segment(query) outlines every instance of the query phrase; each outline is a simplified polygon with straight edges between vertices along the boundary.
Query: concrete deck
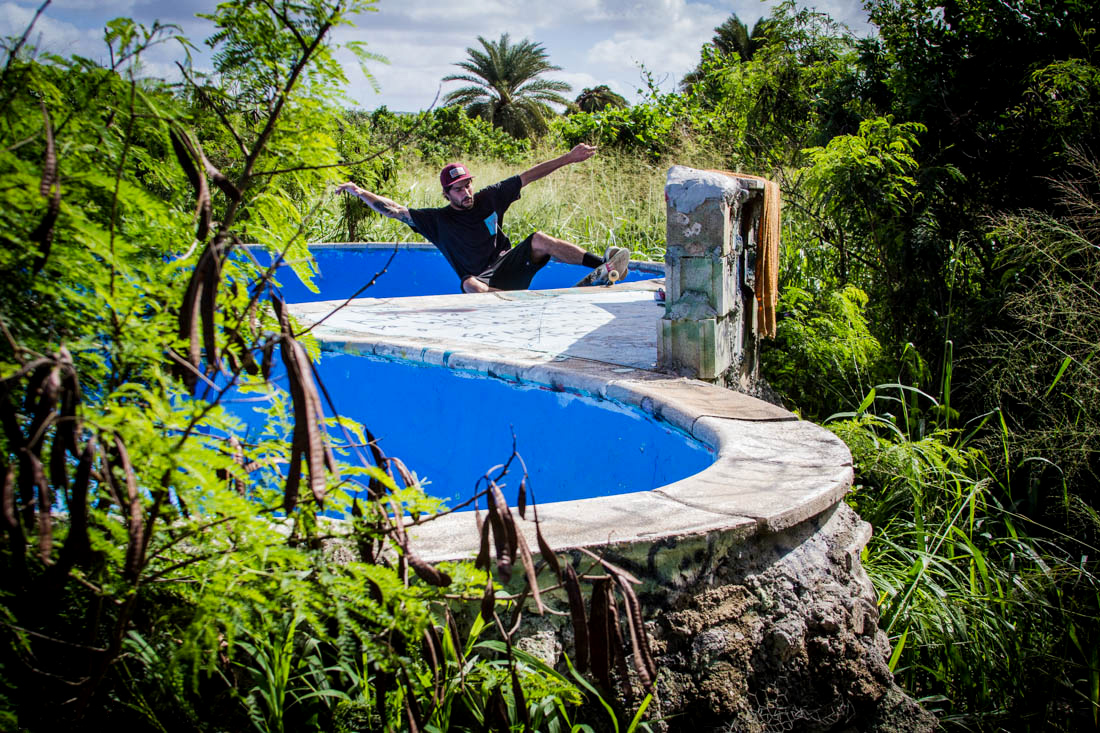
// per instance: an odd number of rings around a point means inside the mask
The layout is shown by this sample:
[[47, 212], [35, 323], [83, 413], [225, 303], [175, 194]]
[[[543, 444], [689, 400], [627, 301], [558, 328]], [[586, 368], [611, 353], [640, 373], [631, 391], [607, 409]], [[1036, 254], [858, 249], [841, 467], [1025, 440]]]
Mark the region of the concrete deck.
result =
[[[657, 329], [664, 307], [653, 299], [660, 280], [596, 288], [357, 300], [330, 316], [312, 330], [324, 349], [398, 358], [594, 396], [639, 408], [679, 427], [716, 450], [717, 459], [711, 467], [682, 481], [649, 491], [539, 506], [543, 534], [555, 550], [729, 531], [741, 536], [784, 530], [838, 503], [852, 484], [852, 465], [848, 448], [831, 433], [771, 404], [699, 381], [655, 373]], [[478, 540], [471, 512], [451, 514], [409, 530], [420, 554], [431, 561], [473, 556]], [[303, 323], [312, 325], [330, 313], [338, 302], [291, 305], [291, 312]], [[531, 545], [535, 547], [533, 522], [521, 522]]]

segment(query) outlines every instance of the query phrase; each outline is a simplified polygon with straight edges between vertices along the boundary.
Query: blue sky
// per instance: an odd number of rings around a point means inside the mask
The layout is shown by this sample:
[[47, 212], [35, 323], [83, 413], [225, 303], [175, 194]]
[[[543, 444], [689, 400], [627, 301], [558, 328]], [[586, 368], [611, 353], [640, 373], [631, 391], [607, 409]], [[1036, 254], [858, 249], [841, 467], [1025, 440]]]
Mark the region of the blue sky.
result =
[[[429, 107], [441, 88], [443, 94], [461, 84], [440, 84], [444, 76], [462, 71], [453, 64], [466, 58], [466, 47], [477, 45], [478, 35], [494, 41], [505, 31], [515, 40], [527, 38], [543, 44], [552, 62], [563, 68], [552, 76], [573, 85], [572, 98], [584, 88], [604, 83], [634, 102], [642, 82], [640, 63], [670, 90], [697, 63], [700, 46], [713, 36], [713, 29], [734, 12], [750, 27], [776, 3], [757, 0], [541, 0], [535, 3], [504, 0], [377, 0], [376, 11], [360, 15], [354, 28], [341, 29], [338, 39], [365, 41], [369, 51], [388, 58], [389, 64], [373, 63], [368, 67], [377, 84], [377, 92], [348, 57], [349, 96], [354, 104], [369, 110], [384, 104], [392, 110], [411, 111]], [[209, 34], [211, 25], [193, 15], [213, 10], [214, 0], [53, 0], [37, 24], [29, 42], [41, 50], [63, 54], [76, 53], [105, 61], [102, 28], [113, 17], [128, 16], [148, 25], [155, 19], [181, 26], [184, 34], [198, 47]], [[860, 34], [871, 32], [860, 0], [820, 0], [804, 2], [844, 22]], [[41, 1], [0, 0], [0, 36], [21, 35]], [[151, 75], [175, 78], [173, 61], [181, 56], [178, 45], [164, 45], [146, 57], [146, 71]], [[200, 56], [195, 63], [201, 67], [206, 61]]]

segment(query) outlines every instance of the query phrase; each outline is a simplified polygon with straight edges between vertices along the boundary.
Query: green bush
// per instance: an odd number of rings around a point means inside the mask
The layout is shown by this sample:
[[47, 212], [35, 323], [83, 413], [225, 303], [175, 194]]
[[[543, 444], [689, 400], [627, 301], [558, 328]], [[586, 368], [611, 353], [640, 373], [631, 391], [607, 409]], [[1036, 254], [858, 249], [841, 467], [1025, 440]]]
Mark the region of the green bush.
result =
[[766, 344], [761, 357], [761, 368], [769, 383], [792, 405], [806, 416], [824, 417], [838, 404], [843, 404], [862, 394], [873, 379], [881, 346], [871, 333], [864, 312], [867, 305], [867, 295], [854, 286], [827, 292], [815, 298], [811, 293], [790, 285], [781, 294], [779, 310], [784, 316], [778, 321], [776, 340]]
[[368, 131], [371, 142], [377, 147], [393, 146], [399, 154], [412, 152], [423, 161], [438, 166], [457, 159], [472, 157], [497, 159], [514, 163], [520, 161], [530, 149], [530, 142], [525, 139], [517, 139], [483, 119], [469, 117], [463, 108], [453, 106], [437, 108], [413, 114], [393, 113], [382, 107], [367, 115], [357, 115], [358, 123]]

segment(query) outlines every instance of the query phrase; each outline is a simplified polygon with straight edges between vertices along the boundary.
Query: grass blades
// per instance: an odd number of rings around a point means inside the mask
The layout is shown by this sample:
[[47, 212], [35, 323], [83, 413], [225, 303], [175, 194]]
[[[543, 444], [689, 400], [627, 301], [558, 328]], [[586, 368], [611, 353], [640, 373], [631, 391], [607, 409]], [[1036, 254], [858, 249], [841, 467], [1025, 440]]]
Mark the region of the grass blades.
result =
[[[947, 727], [995, 729], [1010, 722], [1019, 730], [1071, 730], [1094, 724], [1098, 698], [1096, 649], [1100, 640], [1095, 620], [1100, 613], [1100, 587], [1095, 572], [1096, 549], [1027, 519], [1013, 501], [1008, 468], [998, 472], [962, 429], [945, 429], [938, 423], [907, 419], [907, 411], [937, 402], [931, 396], [900, 384], [876, 385], [855, 413], [839, 413], [827, 426], [852, 449], [857, 477], [849, 502], [876, 529], [862, 557], [880, 600], [881, 624], [890, 636], [892, 650], [889, 665], [901, 685], [937, 713]], [[1074, 719], [1066, 710], [1081, 710], [1080, 697], [1089, 698], [1090, 720]]]

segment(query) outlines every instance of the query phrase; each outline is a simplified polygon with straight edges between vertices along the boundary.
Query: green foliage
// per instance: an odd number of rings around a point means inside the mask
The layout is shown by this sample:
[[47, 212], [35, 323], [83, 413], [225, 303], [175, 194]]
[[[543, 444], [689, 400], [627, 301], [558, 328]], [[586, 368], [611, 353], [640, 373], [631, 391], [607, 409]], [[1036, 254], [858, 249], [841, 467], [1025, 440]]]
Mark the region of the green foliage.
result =
[[418, 159], [439, 167], [455, 159], [471, 157], [486, 158], [518, 163], [530, 150], [530, 142], [525, 139], [518, 139], [483, 118], [468, 115], [464, 109], [452, 106], [439, 108], [414, 114], [391, 113], [382, 106], [361, 123], [368, 126], [370, 138], [378, 146], [397, 145], [407, 156], [411, 151]]
[[[814, 198], [802, 201], [800, 209], [813, 217], [823, 244], [835, 249], [836, 276], [839, 282], [853, 282], [871, 291], [878, 310], [886, 308], [912, 310], [914, 301], [912, 288], [926, 288], [927, 284], [914, 278], [904, 251], [908, 233], [905, 227], [906, 215], [912, 211], [920, 195], [915, 175], [918, 165], [914, 156], [918, 146], [917, 137], [925, 129], [918, 123], [895, 124], [891, 117], [867, 119], [860, 123], [858, 134], [836, 136], [825, 146], [805, 150], [808, 160], [803, 191], [811, 192]], [[888, 313], [893, 323], [913, 315]]]
[[980, 383], [988, 389], [989, 404], [1004, 409], [1012, 455], [1038, 455], [1046, 461], [1033, 463], [1015, 477], [1018, 485], [1027, 488], [1032, 510], [1073, 527], [1076, 533], [1095, 542], [1100, 535], [1096, 512], [1097, 481], [1100, 476], [1100, 380], [1096, 379], [1100, 345], [1100, 296], [1095, 285], [1100, 279], [1100, 164], [1094, 159], [1078, 153], [1076, 171], [1056, 187], [1069, 214], [1059, 219], [1035, 211], [999, 217], [995, 233], [1002, 247], [1000, 261], [1006, 272], [1006, 310], [1011, 322], [993, 333], [980, 355], [986, 366]]
[[[889, 117], [861, 121], [858, 134], [833, 137], [825, 147], [812, 148], [806, 151], [810, 168], [810, 183], [830, 192], [826, 206], [831, 216], [837, 218], [846, 216], [851, 218], [838, 220], [839, 226], [847, 230], [874, 229], [876, 222], [873, 212], [881, 211], [880, 219], [887, 219], [903, 212], [912, 200], [917, 184], [912, 175], [918, 167], [914, 155], [917, 145], [917, 136], [926, 129], [919, 123], [894, 124], [893, 119]], [[860, 211], [848, 214], [845, 210], [859, 207]], [[854, 219], [866, 215], [866, 222]]]
[[851, 35], [822, 13], [797, 9], [793, 2], [786, 2], [756, 24], [747, 57], [718, 41], [703, 47], [700, 64], [685, 81], [683, 94], [661, 93], [651, 76], [647, 76], [646, 101], [627, 109], [608, 109], [588, 115], [576, 114], [561, 123], [561, 134], [567, 142], [583, 141], [647, 154], [654, 160], [666, 159], [672, 153], [692, 156], [703, 153], [713, 166], [771, 174], [784, 166], [800, 164], [803, 148], [817, 143], [825, 116], [831, 125], [839, 124], [833, 118], [854, 113], [849, 108], [858, 106], [849, 91], [856, 45]]
[[705, 53], [697, 73], [700, 78], [687, 92], [693, 125], [707, 143], [720, 146], [728, 168], [747, 169], [771, 175], [785, 167], [801, 165], [803, 149], [829, 137], [824, 128], [835, 128], [840, 106], [855, 104], [847, 91], [853, 71], [855, 41], [846, 29], [821, 12], [797, 8], [792, 1], [778, 5], [764, 22], [763, 41], [753, 52], [749, 61], [742, 61], [740, 54]]
[[630, 107], [606, 107], [600, 111], [589, 113], [583, 112], [571, 115], [559, 122], [556, 128], [563, 139], [570, 146], [583, 142], [604, 148], [632, 153], [645, 153], [655, 161], [667, 155], [676, 146], [677, 138], [673, 131], [677, 121], [676, 113], [666, 105], [668, 97], [637, 104]]
[[513, 45], [508, 34], [504, 33], [497, 42], [478, 36], [482, 49], [467, 48], [469, 59], [455, 64], [469, 73], [445, 76], [443, 81], [463, 81], [471, 85], [449, 92], [443, 104], [464, 106], [469, 116], [483, 118], [517, 138], [526, 138], [544, 133], [548, 128], [547, 119], [554, 115], [550, 104], [567, 106], [569, 101], [560, 94], [572, 88], [563, 82], [540, 78], [541, 74], [561, 68], [549, 63], [547, 54], [542, 45], [526, 39]]
[[[736, 57], [742, 62], [751, 60], [757, 50], [765, 44], [771, 21], [765, 17], [760, 17], [754, 25], [751, 34], [746, 25], [734, 13], [719, 26], [714, 29], [715, 34], [711, 42], [703, 47], [703, 55], [704, 61], [712, 51], [724, 57]], [[681, 87], [686, 91], [706, 77], [702, 61], [695, 69], [687, 73], [681, 82]]]
[[731, 55], [735, 54], [743, 61], [749, 61], [757, 49], [763, 45], [770, 23], [766, 18], [762, 17], [756, 21], [750, 35], [747, 26], [734, 14], [715, 29], [715, 35], [712, 42], [716, 50], [725, 55]]
[[942, 414], [941, 405], [928, 395], [895, 383], [873, 388], [856, 413], [841, 414], [829, 426], [851, 448], [858, 477], [849, 501], [876, 529], [861, 558], [880, 596], [881, 623], [894, 644], [890, 665], [902, 686], [921, 697], [948, 723], [992, 729], [1005, 724], [1035, 730], [1077, 730], [1090, 724], [1089, 707], [1098, 704], [1088, 680], [1096, 675], [1095, 654], [1098, 580], [1095, 561], [1081, 557], [1086, 548], [1069, 536], [1054, 534], [1019, 514], [1008, 473], [995, 474], [981, 450], [969, 443], [961, 432], [943, 429], [939, 421], [915, 419], [914, 406], [929, 415]]
[[907, 316], [899, 303], [888, 316], [898, 340], [914, 342], [924, 352], [937, 348], [945, 335], [970, 343], [980, 338], [985, 325], [1001, 320], [996, 239], [990, 236], [989, 215], [1028, 207], [1053, 213], [1058, 204], [1041, 179], [1061, 176], [1067, 167], [1066, 147], [1096, 148], [1098, 131], [1095, 105], [1067, 107], [1070, 98], [1084, 103], [1096, 95], [1095, 17], [1089, 4], [1076, 1], [999, 3], [986, 0], [966, 0], [943, 6], [921, 0], [877, 0], [868, 5], [870, 18], [881, 29], [877, 40], [864, 46], [861, 64], [864, 74], [859, 94], [883, 114], [925, 126], [917, 155], [920, 202], [896, 222], [904, 236], [895, 259], [909, 276], [899, 290], [926, 307]]
[[[864, 311], [867, 305], [867, 295], [854, 286], [825, 293], [818, 299], [805, 290], [790, 285], [782, 292], [779, 309], [785, 316], [778, 323], [776, 341], [762, 353], [761, 363], [771, 385], [791, 404], [808, 417], [825, 417], [836, 404], [842, 404], [863, 393], [873, 374], [881, 349], [879, 342], [871, 335]], [[805, 374], [813, 374], [812, 389], [805, 378]]]
[[[7, 100], [3, 140], [4, 204], [2, 391], [4, 438], [1, 460], [7, 507], [19, 507], [17, 523], [5, 523], [3, 664], [17, 690], [10, 713], [27, 729], [95, 727], [113, 715], [136, 716], [161, 730], [217, 712], [234, 713], [227, 665], [240, 655], [256, 656], [245, 640], [267, 614], [258, 609], [269, 598], [287, 597], [314, 628], [323, 628], [333, 609], [378, 587], [392, 591], [380, 608], [393, 604], [397, 577], [392, 570], [349, 568], [338, 585], [305, 582], [316, 564], [268, 520], [282, 497], [264, 486], [282, 484], [277, 465], [289, 461], [285, 433], [255, 449], [264, 462], [250, 477], [233, 458], [230, 439], [240, 428], [219, 406], [192, 399], [190, 390], [176, 378], [181, 302], [203, 240], [232, 241], [237, 217], [246, 218], [255, 237], [286, 251], [300, 234], [300, 210], [288, 197], [287, 190], [311, 190], [336, 174], [302, 166], [332, 159], [324, 129], [302, 133], [325, 114], [319, 99], [326, 87], [321, 73], [300, 88], [292, 81], [310, 64], [310, 47], [294, 41], [270, 48], [269, 75], [244, 71], [248, 54], [222, 57], [237, 66], [203, 88], [243, 155], [222, 171], [207, 168], [211, 180], [235, 180], [213, 206], [191, 159], [187, 176], [180, 162], [187, 132], [185, 103], [152, 83], [133, 80], [127, 67], [164, 34], [119, 20], [106, 31], [116, 68], [102, 69], [83, 59], [16, 62], [10, 67], [28, 91]], [[246, 289], [226, 287], [210, 325], [225, 354], [227, 336], [251, 318], [258, 330], [275, 326], [270, 310], [256, 309]], [[280, 27], [324, 36], [348, 8], [320, 3], [282, 9], [295, 15]], [[240, 49], [261, 22], [238, 3], [215, 15], [226, 47]], [[362, 612], [343, 628], [358, 629], [367, 657], [388, 657], [385, 647], [376, 643], [378, 614]], [[219, 275], [235, 282], [255, 281], [260, 273], [244, 260], [226, 258]], [[295, 544], [316, 531], [315, 508], [293, 516], [286, 529]], [[225, 83], [248, 104], [265, 104], [271, 113], [258, 119], [230, 106]], [[391, 612], [388, 626], [410, 634], [421, 619], [411, 614], [395, 627]], [[44, 410], [59, 394], [41, 385], [60, 384], [59, 413]], [[212, 694], [209, 711], [196, 703], [200, 686]], [[49, 480], [33, 476], [39, 459], [49, 465]], [[257, 488], [246, 500], [234, 488], [247, 481]], [[330, 507], [345, 500], [333, 484]], [[274, 184], [270, 171], [289, 170]]]

